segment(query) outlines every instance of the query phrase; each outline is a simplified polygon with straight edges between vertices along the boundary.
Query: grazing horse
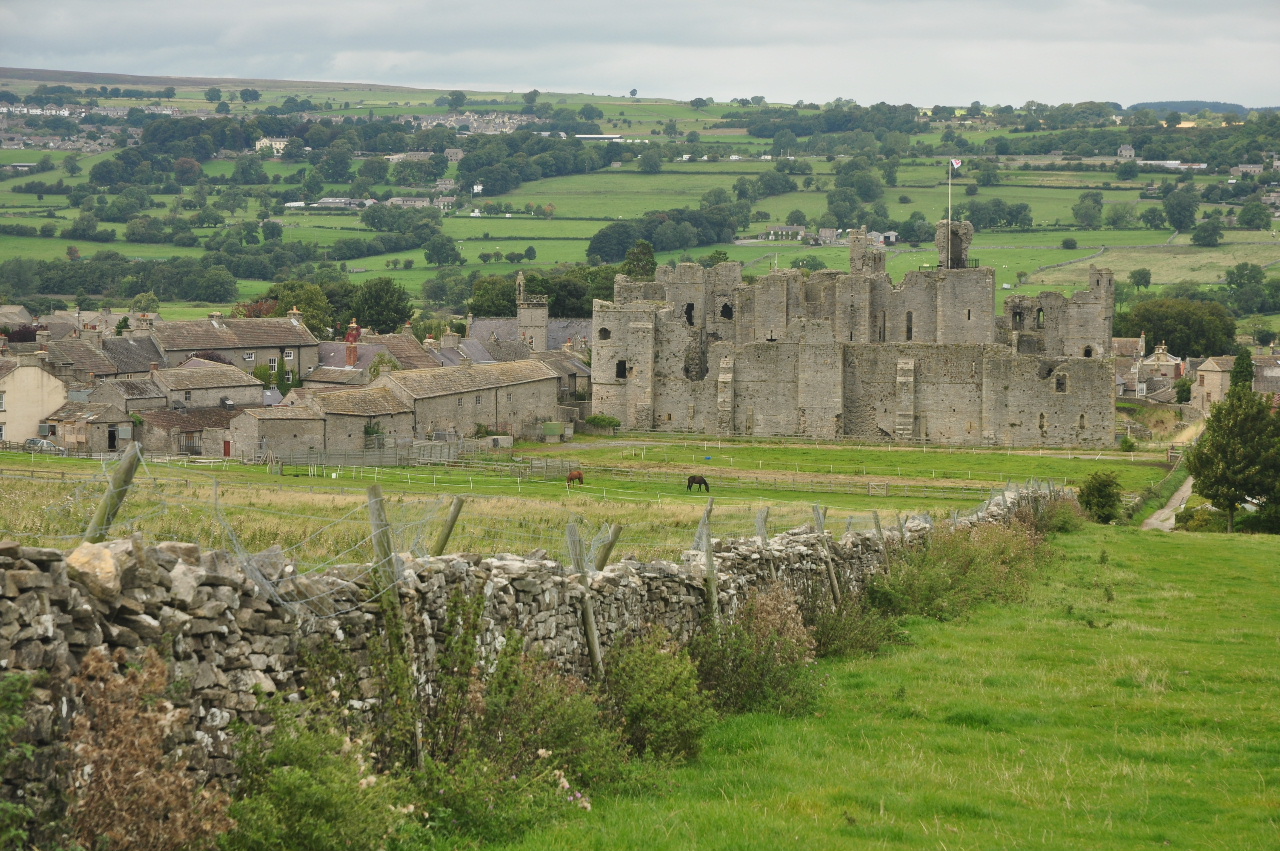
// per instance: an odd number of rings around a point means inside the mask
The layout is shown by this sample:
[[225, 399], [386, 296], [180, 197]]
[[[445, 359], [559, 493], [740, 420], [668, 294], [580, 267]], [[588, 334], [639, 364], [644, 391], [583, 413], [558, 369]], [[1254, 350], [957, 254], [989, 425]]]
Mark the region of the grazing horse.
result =
[[575, 483], [582, 485], [585, 484], [583, 473], [579, 469], [571, 472], [567, 475], [566, 482], [567, 485], [571, 486]]
[[699, 486], [706, 491], [709, 492], [709, 485], [706, 478], [700, 475], [693, 475], [688, 477], [687, 484], [687, 491], [691, 491], [694, 487]]

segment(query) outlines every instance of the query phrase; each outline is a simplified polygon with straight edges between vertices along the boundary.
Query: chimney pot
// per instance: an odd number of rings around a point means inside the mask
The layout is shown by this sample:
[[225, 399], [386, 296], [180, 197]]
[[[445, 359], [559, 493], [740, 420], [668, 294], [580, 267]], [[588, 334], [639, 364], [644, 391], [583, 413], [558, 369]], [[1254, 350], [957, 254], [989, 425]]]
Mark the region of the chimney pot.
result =
[[158, 371], [159, 367], [159, 362], [150, 362], [150, 371]]

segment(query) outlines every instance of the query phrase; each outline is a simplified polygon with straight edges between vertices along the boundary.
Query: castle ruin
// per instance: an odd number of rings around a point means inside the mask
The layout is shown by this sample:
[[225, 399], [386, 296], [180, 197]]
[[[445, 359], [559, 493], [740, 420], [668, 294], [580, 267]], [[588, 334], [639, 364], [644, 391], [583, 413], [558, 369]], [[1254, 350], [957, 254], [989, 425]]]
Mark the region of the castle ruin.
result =
[[850, 234], [850, 272], [775, 270], [751, 283], [743, 282], [740, 263], [724, 263], [708, 270], [694, 263], [658, 268], [654, 282], [617, 277], [614, 302], [594, 302], [592, 337], [594, 412], [617, 417], [626, 429], [885, 440], [920, 440], [938, 444], [1036, 446], [1108, 446], [1114, 442], [1114, 375], [1111, 349], [1114, 285], [1111, 270], [1090, 268], [1088, 289], [1066, 297], [1056, 293], [1008, 297], [1003, 315], [995, 316], [995, 271], [968, 257], [974, 231], [970, 223], [942, 221], [937, 228], [938, 268], [908, 272], [896, 286], [885, 271], [885, 253], [873, 248], [863, 229]]

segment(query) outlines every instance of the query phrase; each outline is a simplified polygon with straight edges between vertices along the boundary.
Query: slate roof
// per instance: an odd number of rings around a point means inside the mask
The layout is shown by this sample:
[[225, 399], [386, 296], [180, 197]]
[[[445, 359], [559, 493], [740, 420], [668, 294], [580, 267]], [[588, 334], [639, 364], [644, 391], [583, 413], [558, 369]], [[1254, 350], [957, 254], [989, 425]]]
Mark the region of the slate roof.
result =
[[412, 409], [398, 398], [391, 390], [384, 387], [375, 387], [318, 393], [308, 399], [306, 403], [326, 414], [334, 414], [352, 416], [376, 416], [403, 413], [411, 413]]
[[1126, 357], [1130, 358], [1137, 354], [1146, 354], [1139, 349], [1142, 343], [1142, 338], [1125, 338], [1113, 337], [1112, 342], [1112, 347], [1113, 355], [1118, 358], [1122, 358]]
[[200, 408], [177, 411], [162, 410], [142, 412], [139, 415], [147, 425], [168, 432], [176, 430], [180, 432], [193, 432], [208, 429], [225, 429], [229, 427], [231, 420], [246, 410], [220, 408]]
[[547, 352], [533, 353], [532, 358], [546, 364], [562, 376], [576, 375], [579, 379], [589, 379], [591, 375], [591, 368], [576, 354], [565, 351]]
[[260, 420], [306, 420], [323, 421], [323, 415], [306, 406], [285, 406], [281, 407], [248, 408], [240, 409], [237, 413], [247, 415]]
[[152, 331], [164, 351], [188, 351], [318, 345], [317, 341], [304, 324], [287, 318], [213, 319], [170, 321], [157, 324]]
[[115, 363], [109, 358], [105, 352], [87, 341], [78, 339], [64, 339], [48, 343], [49, 363], [56, 365], [69, 366], [76, 370], [91, 372], [98, 377], [115, 375], [120, 371]]
[[96, 422], [109, 423], [128, 422], [132, 419], [117, 407], [108, 403], [80, 402], [68, 402], [45, 418], [46, 421], [67, 422]]
[[[491, 339], [518, 341], [519, 333], [516, 317], [475, 317], [471, 321], [468, 333], [468, 338], [485, 342]], [[560, 349], [567, 341], [585, 338], [590, 339], [592, 319], [588, 318], [549, 318], [547, 324], [547, 349]]]
[[439, 361], [419, 343], [412, 334], [402, 332], [393, 334], [377, 335], [364, 335], [360, 342], [365, 344], [382, 345], [399, 363], [402, 369], [411, 369], [430, 368], [441, 365]]
[[[340, 368], [346, 368], [346, 351], [348, 344], [344, 342], [320, 342], [318, 351], [319, 367]], [[357, 345], [357, 354], [356, 369], [367, 369], [379, 353], [390, 353], [386, 345], [366, 343], [362, 341]], [[314, 375], [314, 371], [306, 377]]]
[[156, 380], [171, 390], [182, 390], [213, 389], [229, 387], [263, 386], [261, 381], [233, 366], [204, 361], [196, 365], [160, 370]]
[[524, 360], [505, 363], [477, 364], [470, 366], [397, 371], [385, 374], [378, 379], [379, 386], [394, 383], [404, 389], [412, 398], [419, 399], [450, 395], [556, 378], [556, 372], [541, 362], [533, 360]]
[[315, 382], [320, 384], [343, 385], [361, 385], [366, 383], [367, 374], [360, 369], [354, 369], [342, 367], [317, 367], [303, 377], [304, 388], [308, 382]]
[[142, 379], [111, 379], [104, 383], [118, 392], [126, 399], [166, 398], [165, 392], [149, 377]]
[[116, 365], [119, 373], [137, 373], [149, 371], [151, 363], [156, 363], [163, 367], [168, 365], [168, 360], [151, 336], [129, 337], [106, 336], [102, 340], [103, 350]]

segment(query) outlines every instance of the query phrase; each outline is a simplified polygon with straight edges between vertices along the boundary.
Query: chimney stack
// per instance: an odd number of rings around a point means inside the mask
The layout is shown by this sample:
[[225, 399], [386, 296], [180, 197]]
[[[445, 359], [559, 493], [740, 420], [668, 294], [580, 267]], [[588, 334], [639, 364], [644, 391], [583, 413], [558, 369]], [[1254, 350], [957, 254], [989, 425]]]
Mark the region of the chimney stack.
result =
[[150, 371], [155, 372], [159, 370], [159, 362], [150, 362]]
[[354, 342], [348, 342], [346, 345], [345, 357], [346, 355], [346, 367], [351, 368], [355, 368], [359, 360], [358, 344]]

